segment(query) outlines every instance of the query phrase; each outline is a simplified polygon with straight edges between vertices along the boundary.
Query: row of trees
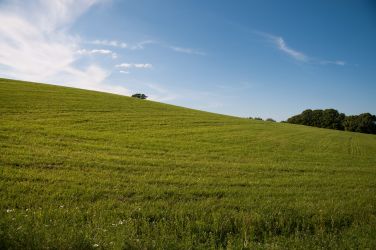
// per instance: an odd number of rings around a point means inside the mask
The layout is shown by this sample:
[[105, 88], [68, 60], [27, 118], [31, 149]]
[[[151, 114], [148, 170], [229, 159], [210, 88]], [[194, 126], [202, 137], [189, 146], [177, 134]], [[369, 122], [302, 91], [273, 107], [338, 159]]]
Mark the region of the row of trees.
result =
[[[376, 116], [369, 113], [364, 113], [359, 115], [347, 116], [343, 113], [339, 113], [336, 109], [315, 110], [307, 109], [300, 114], [290, 117], [287, 121], [287, 123], [298, 124], [322, 128], [341, 130], [364, 133], [372, 134], [376, 134]], [[142, 99], [147, 99], [147, 96], [145, 94], [137, 93], [132, 95], [132, 97]], [[264, 121], [275, 122], [275, 120], [270, 117]], [[256, 117], [255, 118], [249, 117], [249, 119], [259, 120], [263, 120], [262, 118]]]
[[376, 134], [376, 116], [369, 113], [364, 113], [359, 115], [347, 116], [345, 114], [341, 113], [334, 109], [316, 110], [307, 109], [300, 114], [289, 118], [287, 121], [289, 123], [298, 124], [323, 128], [350, 131], [363, 133]]

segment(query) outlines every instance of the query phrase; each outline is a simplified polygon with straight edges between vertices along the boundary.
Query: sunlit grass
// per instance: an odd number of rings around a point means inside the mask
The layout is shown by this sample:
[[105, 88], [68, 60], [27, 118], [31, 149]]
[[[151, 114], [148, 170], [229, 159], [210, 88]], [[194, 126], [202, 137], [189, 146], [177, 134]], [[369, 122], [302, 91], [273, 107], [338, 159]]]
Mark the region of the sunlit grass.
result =
[[43, 248], [66, 249], [211, 249], [317, 249], [376, 248], [376, 136], [293, 125], [243, 119], [191, 110], [133, 98], [82, 90], [0, 79], [0, 249], [39, 249]]

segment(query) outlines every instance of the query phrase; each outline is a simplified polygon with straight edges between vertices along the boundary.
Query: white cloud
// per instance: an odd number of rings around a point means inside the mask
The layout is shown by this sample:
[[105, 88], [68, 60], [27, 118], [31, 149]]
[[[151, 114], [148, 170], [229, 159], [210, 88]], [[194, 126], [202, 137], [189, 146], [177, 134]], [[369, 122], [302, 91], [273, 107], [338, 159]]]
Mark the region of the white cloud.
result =
[[277, 49], [278, 49], [287, 55], [296, 60], [301, 62], [308, 63], [326, 65], [330, 64], [335, 65], [342, 66], [346, 65], [346, 62], [341, 60], [325, 60], [319, 59], [309, 56], [302, 52], [292, 48], [288, 46], [283, 37], [277, 36], [262, 32], [255, 31], [254, 33], [266, 38], [274, 44]]
[[305, 54], [304, 53], [290, 47], [287, 44], [283, 38], [283, 37], [272, 35], [267, 33], [259, 32], [254, 32], [266, 38], [278, 49], [287, 55], [291, 57], [296, 60], [303, 62], [307, 62], [310, 61], [310, 57], [309, 57]]
[[119, 64], [114, 67], [119, 68], [128, 69], [133, 67], [133, 64], [125, 63], [121, 63], [123, 64]]
[[339, 60], [335, 61], [331, 61], [323, 60], [319, 62], [321, 63], [320, 64], [326, 65], [328, 64], [332, 64], [336, 65], [343, 66], [347, 63], [346, 62]]
[[145, 69], [149, 69], [153, 67], [152, 64], [146, 63], [121, 63], [123, 64], [119, 64], [115, 66], [116, 68], [129, 69], [134, 68]]
[[290, 56], [297, 60], [305, 62], [309, 59], [304, 53], [300, 52], [289, 47], [288, 47], [286, 43], [282, 37], [272, 37], [272, 38], [279, 49]]
[[111, 51], [112, 50], [98, 49], [89, 50], [83, 49], [81, 49], [77, 51], [78, 54], [83, 55], [94, 55], [96, 54], [109, 55], [114, 59], [118, 58], [117, 57], [117, 54]]
[[201, 55], [205, 55], [207, 54], [201, 51], [189, 48], [187, 48], [171, 46], [170, 48], [174, 51], [177, 52], [189, 54]]
[[147, 64], [134, 64], [134, 67], [137, 68], [146, 68], [144, 69], [152, 68], [152, 64], [145, 63]]
[[115, 40], [101, 40], [97, 39], [86, 43], [97, 45], [107, 46], [126, 49], [133, 50], [140, 50], [145, 49], [146, 45], [153, 44], [157, 44], [162, 46], [163, 47], [168, 48], [176, 52], [188, 54], [201, 55], [203, 56], [207, 54], [206, 53], [196, 49], [180, 47], [176, 46], [164, 45], [159, 42], [152, 40], [148, 40], [142, 41], [132, 45], [127, 44], [129, 43], [122, 42]]
[[141, 41], [135, 44], [131, 45], [128, 44], [124, 42], [122, 42], [115, 40], [102, 40], [96, 39], [98, 40], [95, 40], [87, 42], [86, 43], [97, 45], [109, 46], [113, 47], [126, 49], [133, 50], [140, 50], [145, 49], [146, 45], [151, 44], [155, 44], [158, 42], [151, 40], [149, 40]]
[[[94, 5], [103, 1], [99, 0], [37, 0], [27, 1], [15, 0], [0, 3], [0, 75], [4, 77], [41, 82], [47, 82], [67, 86], [112, 92], [123, 94], [128, 94], [127, 89], [119, 86], [111, 86], [103, 83], [110, 73], [105, 69], [95, 64], [89, 65], [85, 68], [77, 66], [78, 60], [85, 50], [81, 50], [80, 46], [80, 39], [75, 35], [69, 32], [70, 26], [74, 24], [75, 20]], [[112, 52], [105, 50], [94, 50], [89, 53], [100, 54], [109, 54], [113, 56]], [[81, 54], [76, 52], [81, 51]]]
[[116, 47], [123, 48], [128, 48], [128, 45], [126, 43], [117, 41], [115, 40], [95, 40], [91, 42], [89, 42], [96, 45], [100, 45]]
[[132, 50], [140, 50], [145, 48], [145, 45], [151, 44], [155, 44], [157, 42], [150, 40], [146, 40], [144, 41], [138, 42], [138, 43], [134, 45], [129, 47]]

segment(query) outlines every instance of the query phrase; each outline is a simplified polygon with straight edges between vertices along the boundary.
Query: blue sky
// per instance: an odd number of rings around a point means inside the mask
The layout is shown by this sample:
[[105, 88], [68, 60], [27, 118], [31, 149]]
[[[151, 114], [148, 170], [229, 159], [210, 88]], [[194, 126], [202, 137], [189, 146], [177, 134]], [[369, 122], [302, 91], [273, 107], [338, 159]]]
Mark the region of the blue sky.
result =
[[0, 1], [0, 76], [110, 92], [128, 95], [137, 92], [145, 93], [153, 100], [197, 109], [243, 117], [250, 116], [283, 120], [308, 108], [314, 109], [334, 108], [347, 114], [370, 112], [376, 115], [376, 4], [371, 1], [244, 1], [123, 0], [66, 0], [52, 1], [48, 0], [14, 1]]

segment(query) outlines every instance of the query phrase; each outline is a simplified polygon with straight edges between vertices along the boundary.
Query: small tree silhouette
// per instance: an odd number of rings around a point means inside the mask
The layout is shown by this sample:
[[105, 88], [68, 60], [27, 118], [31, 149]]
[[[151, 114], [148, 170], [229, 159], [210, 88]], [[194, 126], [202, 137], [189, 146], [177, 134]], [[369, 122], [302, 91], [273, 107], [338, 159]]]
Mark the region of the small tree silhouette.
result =
[[147, 99], [147, 96], [145, 94], [137, 93], [135, 94], [133, 94], [132, 97], [142, 99]]
[[271, 118], [267, 118], [266, 121], [273, 122], [277, 122], [275, 120]]

